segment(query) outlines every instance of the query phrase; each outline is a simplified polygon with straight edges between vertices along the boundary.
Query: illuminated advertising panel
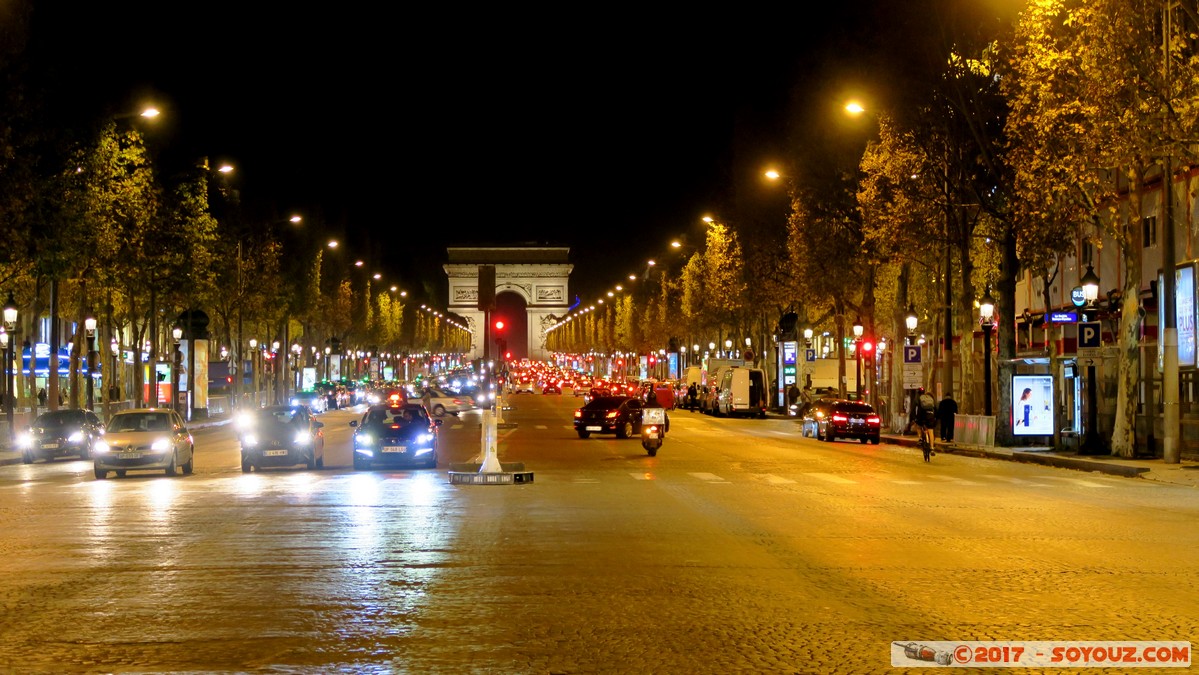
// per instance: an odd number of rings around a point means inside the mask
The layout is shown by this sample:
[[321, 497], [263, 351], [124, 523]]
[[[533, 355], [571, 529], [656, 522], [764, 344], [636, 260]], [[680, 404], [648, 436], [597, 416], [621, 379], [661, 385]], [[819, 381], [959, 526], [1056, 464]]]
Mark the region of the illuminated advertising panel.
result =
[[1049, 375], [1013, 375], [1012, 398], [1013, 423], [1012, 434], [1018, 436], [1051, 436], [1054, 432], [1054, 422], [1052, 410], [1053, 402], [1053, 377]]

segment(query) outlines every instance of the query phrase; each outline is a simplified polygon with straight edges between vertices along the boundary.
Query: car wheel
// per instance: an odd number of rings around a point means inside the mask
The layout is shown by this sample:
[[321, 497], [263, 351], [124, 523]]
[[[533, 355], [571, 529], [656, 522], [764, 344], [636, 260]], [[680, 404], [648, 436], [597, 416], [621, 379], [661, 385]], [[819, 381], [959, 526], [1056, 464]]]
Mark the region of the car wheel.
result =
[[432, 469], [436, 469], [438, 464], [438, 460], [436, 454], [432, 453], [430, 458], [426, 464], [426, 468]]
[[309, 470], [316, 470], [316, 465], [315, 450], [311, 450], [306, 460], [306, 468]]
[[324, 459], [322, 455], [321, 457], [317, 458], [316, 463], [316, 468], [319, 469], [323, 469], [324, 467]]
[[826, 428], [826, 441], [831, 443], [831, 442], [835, 441], [836, 437], [835, 433], [831, 427]]
[[95, 467], [94, 472], [95, 478], [101, 480], [106, 479], [109, 471], [96, 468]]
[[869, 440], [868, 437], [863, 436], [859, 438], [860, 443], [865, 444], [867, 444]]
[[81, 450], [79, 457], [83, 460], [89, 460], [91, 457], [91, 450], [93, 441], [89, 438], [87, 442]]
[[28, 452], [24, 452], [22, 455], [22, 462], [25, 464], [31, 464], [34, 462], [34, 458], [32, 454]]
[[880, 443], [880, 437], [876, 436], [870, 438], [870, 442], [875, 445], [881, 444]]
[[241, 469], [243, 473], [248, 473], [252, 472], [253, 468], [252, 464], [247, 457], [243, 456], [241, 463]]
[[192, 475], [194, 468], [194, 447], [192, 447], [190, 452], [188, 461], [182, 466], [182, 472], [186, 475]]
[[622, 439], [629, 438], [632, 434], [632, 424], [626, 420], [616, 428], [616, 437]]
[[586, 439], [590, 437], [590, 432], [585, 430], [577, 430], [578, 437], [581, 439]]
[[173, 452], [170, 463], [165, 469], [165, 474], [168, 476], [175, 476], [177, 473], [177, 450]]
[[433, 414], [438, 417], [443, 417], [446, 413], [444, 406], [440, 404], [434, 406]]

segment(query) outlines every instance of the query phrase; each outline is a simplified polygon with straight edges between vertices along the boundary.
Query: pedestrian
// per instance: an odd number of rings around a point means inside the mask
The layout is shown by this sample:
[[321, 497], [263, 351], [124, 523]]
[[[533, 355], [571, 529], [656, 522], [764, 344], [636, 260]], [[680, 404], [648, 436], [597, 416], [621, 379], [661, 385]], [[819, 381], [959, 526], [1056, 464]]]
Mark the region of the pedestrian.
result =
[[792, 383], [788, 389], [787, 394], [789, 409], [794, 410], [792, 411], [798, 410], [800, 395], [800, 390], [796, 384]]
[[37, 396], [38, 401], [40, 407], [46, 407], [47, 395], [44, 387], [39, 389]]
[[940, 423], [940, 436], [942, 442], [952, 442], [954, 435], [954, 418], [958, 410], [958, 406], [951, 394], [947, 393], [939, 404], [937, 409], [936, 416]]
[[689, 411], [694, 412], [697, 404], [698, 393], [696, 383], [692, 382], [688, 387], [687, 391], [688, 403], [688, 407]]

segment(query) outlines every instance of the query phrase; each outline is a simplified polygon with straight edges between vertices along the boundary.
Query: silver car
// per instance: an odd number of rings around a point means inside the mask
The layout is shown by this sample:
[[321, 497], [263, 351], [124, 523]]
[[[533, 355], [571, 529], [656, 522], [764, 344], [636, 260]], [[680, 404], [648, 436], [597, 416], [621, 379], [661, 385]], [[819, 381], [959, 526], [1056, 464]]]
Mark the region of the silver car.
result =
[[180, 469], [185, 474], [192, 474], [194, 458], [194, 441], [181, 416], [175, 410], [156, 408], [119, 411], [113, 415], [106, 426], [106, 433], [102, 440], [97, 440], [93, 447], [95, 478], [104, 480], [110, 470], [122, 477], [130, 470], [163, 470], [167, 476], [175, 476]]

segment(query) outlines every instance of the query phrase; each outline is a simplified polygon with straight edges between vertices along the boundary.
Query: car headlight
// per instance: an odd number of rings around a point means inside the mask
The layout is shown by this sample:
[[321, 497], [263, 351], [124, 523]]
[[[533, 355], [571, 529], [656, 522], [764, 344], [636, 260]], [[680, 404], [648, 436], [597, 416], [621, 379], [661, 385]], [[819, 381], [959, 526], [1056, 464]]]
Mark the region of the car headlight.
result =
[[291, 407], [292, 406], [297, 406], [301, 404], [301, 403], [300, 399], [296, 398], [292, 398], [290, 402]]
[[159, 438], [154, 441], [151, 446], [151, 451], [164, 452], [172, 448], [172, 444], [170, 438]]
[[85, 437], [82, 431], [77, 431], [69, 435], [67, 440], [71, 443], [79, 443], [83, 441]]
[[245, 434], [242, 438], [242, 444], [246, 446], [254, 446], [258, 444], [258, 440], [255, 434]]
[[355, 444], [358, 446], [371, 446], [374, 444], [374, 440], [372, 436], [368, 434], [361, 434], [356, 436], [355, 437]]
[[424, 444], [431, 444], [434, 439], [434, 435], [431, 433], [424, 433], [418, 436], [418, 442]]
[[294, 438], [294, 443], [298, 445], [305, 445], [311, 442], [311, 436], [306, 432], [297, 432]]
[[31, 447], [34, 443], [34, 439], [32, 435], [28, 433], [21, 433], [17, 438], [17, 443], [19, 447], [26, 448]]
[[237, 427], [243, 429], [253, 428], [254, 424], [254, 417], [249, 413], [242, 413], [237, 416], [236, 423]]
[[93, 447], [93, 452], [103, 454], [110, 452], [111, 448], [107, 442], [103, 440], [97, 440]]

